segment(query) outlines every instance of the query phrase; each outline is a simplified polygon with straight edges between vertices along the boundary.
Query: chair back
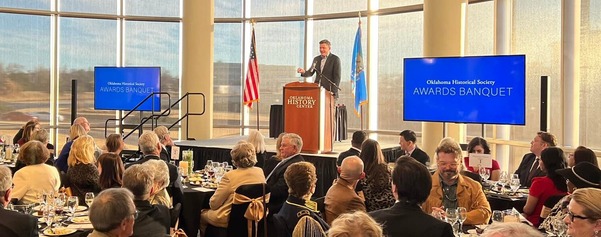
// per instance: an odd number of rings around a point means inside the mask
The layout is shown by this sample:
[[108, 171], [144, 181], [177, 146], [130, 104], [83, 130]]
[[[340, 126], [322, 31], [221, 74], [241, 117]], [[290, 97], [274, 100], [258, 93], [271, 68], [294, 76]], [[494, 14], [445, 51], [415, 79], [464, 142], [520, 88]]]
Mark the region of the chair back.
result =
[[234, 195], [234, 200], [231, 207], [230, 216], [227, 229], [227, 236], [230, 237], [255, 237], [264, 236], [265, 232], [265, 218], [267, 215], [267, 208], [263, 202], [267, 203], [269, 200], [269, 187], [264, 183], [260, 183], [256, 184], [252, 184], [242, 185], [237, 188]]

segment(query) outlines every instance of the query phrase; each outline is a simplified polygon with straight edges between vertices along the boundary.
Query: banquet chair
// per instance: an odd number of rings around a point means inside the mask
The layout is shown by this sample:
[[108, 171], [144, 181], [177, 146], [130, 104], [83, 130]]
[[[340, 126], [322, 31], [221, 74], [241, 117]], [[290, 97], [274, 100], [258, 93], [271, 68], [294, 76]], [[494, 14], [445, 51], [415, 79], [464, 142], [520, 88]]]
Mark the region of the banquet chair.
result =
[[252, 184], [242, 185], [237, 188], [234, 195], [234, 201], [231, 208], [230, 217], [228, 224], [227, 233], [227, 237], [241, 237], [252, 236], [254, 237], [265, 236], [266, 232], [266, 224], [267, 208], [264, 204], [269, 202], [269, 197], [270, 193], [269, 188], [265, 183], [260, 183], [256, 184]]

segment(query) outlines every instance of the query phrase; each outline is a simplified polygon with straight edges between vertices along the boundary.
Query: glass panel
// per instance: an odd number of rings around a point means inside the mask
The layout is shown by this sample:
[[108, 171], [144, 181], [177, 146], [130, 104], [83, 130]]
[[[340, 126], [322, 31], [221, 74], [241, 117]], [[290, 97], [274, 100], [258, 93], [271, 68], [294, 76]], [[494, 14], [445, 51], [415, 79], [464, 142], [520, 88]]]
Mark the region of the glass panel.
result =
[[118, 0], [88, 0], [84, 1], [78, 0], [60, 0], [60, 11], [73, 12], [95, 13], [104, 14], [117, 14]]
[[367, 10], [367, 0], [357, 0], [353, 1], [343, 0], [315, 0], [313, 5], [314, 9], [314, 14], [337, 13], [343, 12], [362, 11]]
[[550, 106], [548, 117], [550, 118], [549, 131], [557, 136], [559, 145], [563, 143], [559, 137], [562, 133], [562, 90], [560, 73], [561, 41], [561, 0], [519, 0], [514, 2], [513, 14], [512, 47], [512, 54], [527, 54], [526, 63], [526, 126], [511, 126], [511, 139], [519, 141], [528, 142], [534, 137], [540, 126], [540, 76], [549, 76]]
[[[466, 55], [490, 55], [494, 53], [494, 2], [490, 1], [476, 4], [469, 4], [467, 10], [467, 26]], [[485, 136], [482, 133], [482, 124], [467, 124], [467, 137], [476, 136]], [[484, 125], [486, 136], [492, 136], [493, 125]]]
[[[382, 130], [388, 130], [401, 131], [406, 129], [410, 129], [416, 132], [421, 132], [421, 122], [406, 122], [402, 120], [403, 116], [403, 58], [420, 57], [423, 55], [423, 12], [414, 12], [409, 13], [384, 16], [379, 17], [378, 54], [378, 105], [378, 128]], [[395, 142], [398, 143], [398, 135]]]
[[423, 0], [380, 0], [379, 3], [379, 7], [380, 9], [396, 7], [412, 5], [421, 4], [423, 4]]
[[250, 15], [253, 17], [266, 16], [297, 16], [305, 14], [305, 0], [254, 0], [250, 2], [251, 6], [251, 11]]
[[[214, 87], [213, 120], [214, 126], [232, 125], [237, 126], [241, 125], [240, 121], [242, 100], [241, 96], [242, 66], [240, 62], [242, 57], [242, 24], [224, 24], [216, 23], [214, 29], [214, 62]], [[218, 133], [221, 135], [231, 135], [235, 132], [233, 135], [240, 135], [240, 129], [214, 129], [214, 136], [219, 137]], [[258, 57], [260, 64], [263, 58]], [[261, 78], [265, 76], [260, 74]]]
[[[180, 87], [179, 78], [179, 59], [180, 23], [125, 21], [124, 48], [124, 66], [157, 66], [161, 67], [161, 92], [167, 92], [171, 96], [171, 100], [167, 95], [161, 95], [161, 112], [165, 112], [173, 102], [179, 99], [179, 91]], [[159, 119], [158, 124], [170, 127], [179, 117], [180, 104], [171, 109], [170, 116]], [[171, 129], [171, 137], [178, 138], [177, 129]], [[148, 122], [144, 129], [151, 129], [151, 123]], [[140, 121], [131, 120], [125, 122], [138, 123]], [[151, 112], [145, 112], [146, 117]]]
[[124, 15], [150, 16], [173, 17], [181, 17], [180, 8], [181, 0], [128, 0], [124, 2]]
[[[44, 128], [49, 129], [50, 92], [50, 18], [46, 16], [39, 16], [15, 14], [0, 14], [0, 33], [2, 40], [0, 40], [0, 95], [0, 135], [4, 135], [9, 141], [25, 123], [34, 117], [38, 117]], [[62, 114], [67, 117], [67, 112]]]
[[[274, 104], [282, 104], [283, 86], [287, 83], [297, 81], [299, 76], [296, 72], [296, 68], [302, 65], [303, 60], [304, 30], [304, 22], [279, 22], [275, 23], [260, 23], [256, 25], [256, 45], [257, 59], [259, 63], [260, 81], [260, 125], [267, 126], [269, 121], [269, 114], [270, 106]], [[256, 104], [254, 104], [249, 116], [249, 126], [256, 126]], [[244, 58], [243, 63], [248, 64], [248, 58]], [[239, 104], [243, 99], [238, 96]], [[238, 95], [243, 94], [241, 89]], [[244, 73], [243, 80], [247, 72]], [[272, 37], [276, 35], [280, 37]]]
[[[354, 115], [354, 98], [351, 92], [350, 75], [353, 44], [358, 25], [358, 18], [347, 18], [349, 19], [323, 20], [314, 22], [314, 39], [311, 59], [315, 56], [319, 55], [319, 41], [323, 39], [328, 39], [331, 43], [331, 52], [339, 57], [341, 62], [341, 76], [339, 97], [336, 103], [346, 105], [347, 109], [347, 127], [350, 129], [359, 129], [361, 125], [359, 117]], [[362, 45], [364, 58], [367, 56], [367, 35], [366, 18], [362, 18]], [[299, 66], [302, 66], [301, 61], [299, 61]]]
[[243, 3], [242, 5], [243, 0], [220, 0], [214, 2], [215, 6], [215, 12], [214, 10], [215, 18], [238, 18], [242, 17]]
[[[117, 20], [106, 20], [75, 18], [60, 18], [60, 24], [61, 28], [59, 34], [60, 39], [59, 50], [59, 81], [60, 85], [59, 92], [59, 109], [61, 114], [70, 114], [71, 79], [78, 79], [78, 116], [83, 116], [87, 118], [90, 123], [91, 130], [90, 135], [95, 138], [97, 144], [102, 147], [104, 143], [104, 126], [106, 119], [115, 118], [115, 111], [94, 110], [94, 66], [115, 66], [117, 61]], [[65, 138], [68, 134], [68, 129], [60, 129], [59, 142], [64, 142]], [[69, 121], [65, 121], [64, 125], [69, 126]], [[108, 132], [113, 134], [114, 130]]]
[[601, 112], [600, 104], [601, 100], [598, 95], [601, 93], [601, 84], [598, 82], [601, 77], [601, 58], [598, 57], [601, 55], [601, 49], [598, 45], [601, 40], [601, 16], [597, 13], [601, 11], [601, 1], [592, 1], [588, 0], [582, 2], [582, 13], [580, 43], [581, 41], [580, 58], [580, 79], [581, 77], [580, 91], [581, 95], [580, 100], [580, 138], [583, 145], [597, 149], [601, 148], [601, 138], [597, 132], [601, 129], [601, 125], [598, 121], [598, 116]]
[[50, 4], [51, 0], [28, 1], [20, 0], [3, 0], [1, 1], [0, 2], [0, 7], [17, 8], [31, 9], [46, 10], [50, 10]]

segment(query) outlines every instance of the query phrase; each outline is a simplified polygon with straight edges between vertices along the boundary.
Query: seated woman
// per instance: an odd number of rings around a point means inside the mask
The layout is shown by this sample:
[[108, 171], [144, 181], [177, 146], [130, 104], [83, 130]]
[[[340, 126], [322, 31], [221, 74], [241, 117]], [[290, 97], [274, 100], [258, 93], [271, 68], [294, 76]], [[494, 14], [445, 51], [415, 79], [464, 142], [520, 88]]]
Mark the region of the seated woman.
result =
[[266, 157], [266, 147], [264, 137], [258, 130], [251, 130], [248, 137], [247, 141], [252, 144], [255, 148], [256, 152], [257, 162], [256, 166], [259, 167], [263, 167], [265, 163]]
[[27, 123], [23, 129], [22, 136], [18, 141], [17, 144], [20, 146], [24, 145], [26, 142], [30, 141], [32, 136], [33, 132], [41, 129], [41, 126], [37, 120], [31, 120], [31, 121]]
[[368, 139], [362, 143], [361, 152], [359, 156], [364, 163], [365, 178], [361, 179], [357, 187], [362, 187], [362, 190], [355, 190], [358, 191], [362, 191], [365, 198], [365, 203], [367, 212], [378, 210], [390, 207], [394, 204], [395, 200], [392, 193], [391, 184], [391, 173], [386, 163], [385, 163], [383, 154], [377, 141], [370, 139]]
[[168, 164], [161, 160], [149, 160], [143, 163], [143, 165], [147, 166], [154, 171], [153, 186], [153, 190], [150, 194], [149, 200], [151, 204], [158, 204], [163, 205], [169, 208], [173, 207], [172, 201], [166, 189], [169, 183], [169, 170], [167, 165]]
[[67, 172], [67, 177], [73, 196], [78, 196], [80, 200], [84, 200], [85, 193], [92, 192], [96, 194], [100, 191], [99, 180], [99, 173], [95, 163], [95, 156], [94, 158], [95, 146], [94, 139], [88, 135], [82, 135], [73, 142], [70, 153], [69, 152], [68, 162], [69, 168]]
[[557, 170], [565, 168], [565, 157], [562, 149], [557, 147], [548, 147], [542, 151], [539, 163], [541, 170], [546, 171], [546, 176], [534, 178], [531, 186], [529, 190], [529, 195], [523, 210], [526, 217], [535, 227], [539, 226], [541, 210], [545, 202], [549, 197], [559, 195], [565, 195], [567, 191], [566, 181], [561, 175], [557, 173]]
[[[30, 125], [35, 123], [39, 123], [39, 121], [37, 117], [35, 117], [25, 123], [18, 131], [13, 138], [13, 140], [12, 144], [18, 144], [19, 140], [21, 140], [23, 136], [23, 133], [26, 127], [30, 126]], [[6, 141], [2, 141], [5, 143], [6, 145]]]
[[[45, 129], [41, 129], [41, 130], [34, 131], [32, 135], [31, 140], [34, 140], [42, 142], [47, 149], [48, 147], [48, 133]], [[15, 172], [26, 166], [26, 164], [21, 160], [17, 159], [13, 172]], [[45, 164], [52, 166], [54, 165], [54, 153], [53, 155], [49, 149], [49, 157], [45, 162]]]
[[237, 168], [224, 174], [219, 185], [214, 194], [209, 200], [210, 210], [203, 210], [201, 213], [201, 232], [203, 232], [208, 224], [218, 227], [224, 228], [228, 226], [229, 216], [235, 190], [242, 185], [248, 184], [265, 183], [265, 177], [261, 168], [254, 167], [257, 161], [256, 158], [256, 153], [253, 145], [245, 141], [241, 141], [236, 145], [234, 146], [230, 153], [233, 165]]
[[569, 155], [568, 158], [567, 163], [568, 167], [572, 167], [581, 162], [588, 162], [598, 167], [598, 163], [597, 158], [595, 152], [588, 148], [583, 146], [579, 146], [575, 149], [574, 153]]
[[59, 172], [53, 167], [43, 163], [49, 158], [49, 152], [43, 143], [36, 141], [29, 141], [22, 146], [17, 159], [23, 162], [26, 166], [16, 172], [13, 179], [14, 187], [12, 193], [12, 197], [17, 199], [24, 204], [29, 204], [37, 201], [38, 196], [44, 193], [50, 193], [57, 192], [61, 186]]
[[373, 219], [366, 213], [362, 211], [358, 211], [351, 213], [346, 213], [341, 215], [333, 221], [331, 227], [328, 232], [328, 237], [348, 237], [352, 236], [375, 237], [383, 237], [383, 231], [381, 226]]
[[[601, 189], [601, 170], [594, 164], [585, 161], [577, 163], [572, 167], [556, 171], [566, 179], [569, 193], [573, 193], [575, 190], [585, 188], [596, 188]], [[540, 224], [539, 229], [551, 232], [555, 229], [554, 226], [562, 220], [564, 219], [567, 214], [567, 206], [571, 198], [571, 195], [567, 195], [556, 203], [548, 213], [544, 221]], [[544, 207], [540, 218], [545, 217], [544, 214], [546, 207]]]
[[82, 125], [75, 124], [70, 127], [69, 140], [65, 144], [55, 162], [55, 166], [57, 167], [60, 172], [67, 173], [67, 171], [69, 167], [68, 162], [68, 158], [70, 154], [71, 148], [72, 145], [75, 140], [81, 136], [87, 134], [87, 133]]
[[[472, 153], [481, 154], [491, 154], [489, 146], [487, 142], [484, 138], [480, 137], [474, 137], [468, 144], [468, 149], [467, 147], [468, 154]], [[500, 167], [498, 162], [494, 159], [492, 159], [492, 168], [486, 168], [490, 174], [489, 180], [498, 181], [500, 177]], [[474, 167], [470, 166], [469, 161], [469, 157], [464, 157], [464, 164], [468, 171], [475, 173], [479, 173], [479, 167]]]
[[122, 179], [124, 171], [124, 166], [122, 161], [118, 155], [113, 153], [104, 153], [99, 157], [98, 162], [98, 168], [99, 178], [98, 182], [101, 190], [112, 188], [119, 188], [123, 185]]
[[577, 189], [572, 195], [572, 198], [568, 206], [568, 215], [564, 218], [564, 222], [568, 225], [567, 235], [573, 237], [581, 237], [598, 236], [601, 231], [601, 203], [598, 198], [601, 197], [601, 190], [593, 188]]
[[[300, 228], [314, 230], [314, 233], [305, 233], [305, 236], [325, 236], [324, 232], [328, 230], [329, 226], [320, 216], [315, 202], [309, 201], [314, 192], [317, 179], [314, 165], [305, 161], [292, 164], [286, 170], [284, 176], [286, 183], [289, 188], [289, 196], [278, 213], [274, 215], [275, 222], [278, 229], [278, 236], [292, 236], [293, 232], [301, 219], [304, 223], [311, 228]], [[311, 218], [308, 222], [306, 217]], [[313, 226], [312, 223], [319, 223]]]
[[125, 144], [121, 135], [117, 134], [111, 134], [107, 137], [106, 142], [106, 146], [107, 152], [112, 153], [119, 155], [120, 155], [121, 151], [125, 149]]

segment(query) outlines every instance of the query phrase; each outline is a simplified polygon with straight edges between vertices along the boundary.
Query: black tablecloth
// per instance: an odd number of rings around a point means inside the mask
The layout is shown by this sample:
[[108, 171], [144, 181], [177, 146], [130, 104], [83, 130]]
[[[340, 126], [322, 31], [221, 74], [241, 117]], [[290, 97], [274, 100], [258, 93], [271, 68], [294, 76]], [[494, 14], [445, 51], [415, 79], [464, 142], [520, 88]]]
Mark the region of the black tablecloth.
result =
[[[302, 154], [305, 160], [315, 165], [318, 179], [314, 196], [314, 198], [325, 196], [327, 191], [332, 184], [333, 180], [337, 178], [336, 157], [328, 157], [318, 156], [314, 154]], [[195, 147], [181, 146], [181, 150], [193, 149], [194, 159], [194, 170], [203, 169], [208, 159], [209, 160], [220, 162], [227, 162], [231, 163], [230, 149], [223, 148], [201, 147]], [[271, 152], [267, 152], [267, 157], [271, 157], [275, 153]]]
[[486, 197], [491, 207], [491, 210], [505, 210], [515, 208], [518, 212], [522, 213], [523, 212], [523, 208], [526, 203], [527, 197], [525, 197], [517, 199], [511, 199], [502, 195], [492, 194], [486, 194]]
[[203, 208], [209, 208], [209, 201], [210, 197], [215, 193], [213, 192], [203, 192], [192, 189], [196, 186], [188, 185], [188, 188], [184, 189], [184, 199], [182, 204], [182, 208], [180, 214], [180, 224], [179, 228], [184, 230], [188, 236], [194, 237], [198, 235], [198, 231], [200, 224], [200, 213]]

